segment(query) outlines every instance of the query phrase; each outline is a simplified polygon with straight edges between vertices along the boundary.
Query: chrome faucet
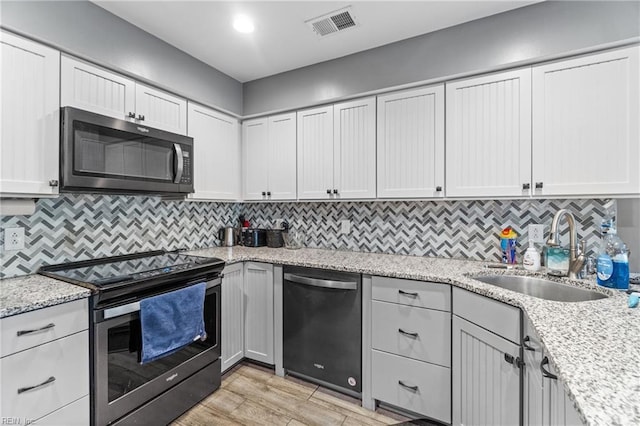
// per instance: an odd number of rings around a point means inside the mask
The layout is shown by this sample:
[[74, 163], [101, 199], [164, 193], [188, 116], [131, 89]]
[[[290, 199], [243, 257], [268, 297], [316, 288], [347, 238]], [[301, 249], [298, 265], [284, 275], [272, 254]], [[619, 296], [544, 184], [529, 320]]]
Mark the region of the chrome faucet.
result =
[[580, 278], [582, 268], [585, 261], [586, 242], [582, 240], [579, 249], [576, 245], [577, 234], [575, 218], [572, 213], [565, 209], [560, 209], [555, 214], [552, 221], [549, 238], [546, 243], [549, 246], [555, 247], [559, 245], [558, 223], [561, 217], [565, 216], [569, 227], [570, 237], [569, 267], [568, 276], [571, 279], [579, 279]]

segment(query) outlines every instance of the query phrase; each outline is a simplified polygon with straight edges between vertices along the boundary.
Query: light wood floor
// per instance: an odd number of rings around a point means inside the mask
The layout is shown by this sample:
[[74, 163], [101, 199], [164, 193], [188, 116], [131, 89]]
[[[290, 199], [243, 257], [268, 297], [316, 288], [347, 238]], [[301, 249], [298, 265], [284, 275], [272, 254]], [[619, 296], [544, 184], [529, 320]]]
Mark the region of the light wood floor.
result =
[[396, 424], [406, 420], [404, 417], [379, 409], [376, 413], [360, 407], [358, 400], [292, 377], [282, 378], [274, 375], [273, 371], [253, 364], [243, 363], [224, 375], [221, 388], [200, 403], [174, 422], [171, 426], [217, 425], [287, 425], [291, 426], [310, 425], [383, 425]]

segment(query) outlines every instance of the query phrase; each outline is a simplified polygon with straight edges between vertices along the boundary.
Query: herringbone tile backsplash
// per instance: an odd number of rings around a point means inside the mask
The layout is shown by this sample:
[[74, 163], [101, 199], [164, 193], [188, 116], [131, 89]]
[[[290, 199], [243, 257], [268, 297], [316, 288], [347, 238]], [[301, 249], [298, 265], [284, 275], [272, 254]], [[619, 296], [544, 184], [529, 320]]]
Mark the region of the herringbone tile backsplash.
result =
[[[494, 200], [472, 201], [413, 201], [278, 203], [215, 203], [164, 201], [156, 197], [148, 197], [66, 194], [54, 199], [38, 199], [35, 215], [2, 217], [2, 228], [21, 226], [25, 228], [25, 249], [19, 252], [3, 252], [0, 267], [0, 277], [6, 278], [34, 272], [42, 265], [157, 249], [199, 248], [217, 245], [216, 232], [221, 226], [236, 225], [239, 214], [244, 214], [256, 227], [271, 227], [276, 219], [287, 219], [292, 227], [306, 232], [306, 246], [357, 251], [496, 261], [500, 259], [497, 234], [505, 225], [512, 225], [521, 236], [518, 240], [521, 254], [527, 246], [526, 229], [528, 224], [541, 223], [548, 227], [555, 211], [565, 207], [574, 213], [579, 223], [579, 238], [586, 239], [590, 250], [596, 250], [599, 238], [599, 223], [607, 208], [615, 206], [615, 200]], [[351, 233], [339, 234], [342, 219], [351, 221]], [[567, 235], [567, 226], [560, 227]]]

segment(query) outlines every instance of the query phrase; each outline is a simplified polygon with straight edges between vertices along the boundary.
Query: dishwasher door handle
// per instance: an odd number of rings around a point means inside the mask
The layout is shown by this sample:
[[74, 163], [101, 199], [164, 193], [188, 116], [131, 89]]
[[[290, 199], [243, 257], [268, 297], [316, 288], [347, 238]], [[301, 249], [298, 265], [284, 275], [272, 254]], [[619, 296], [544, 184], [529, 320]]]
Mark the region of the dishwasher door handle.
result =
[[342, 290], [357, 290], [357, 282], [353, 281], [339, 281], [320, 279], [307, 277], [289, 273], [284, 273], [284, 280], [300, 284], [318, 287]]

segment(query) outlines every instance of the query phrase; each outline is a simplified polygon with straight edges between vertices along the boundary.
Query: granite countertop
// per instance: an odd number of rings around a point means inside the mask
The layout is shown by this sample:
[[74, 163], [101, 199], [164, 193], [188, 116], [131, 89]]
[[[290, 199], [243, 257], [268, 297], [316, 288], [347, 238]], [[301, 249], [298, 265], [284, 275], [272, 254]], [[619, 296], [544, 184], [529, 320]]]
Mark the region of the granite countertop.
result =
[[[251, 261], [321, 268], [400, 278], [446, 283], [478, 293], [523, 309], [537, 332], [559, 377], [564, 381], [566, 391], [584, 420], [591, 425], [617, 425], [640, 424], [640, 308], [628, 309], [626, 294], [597, 287], [592, 280], [572, 281], [565, 279], [556, 280], [606, 293], [611, 297], [599, 300], [575, 303], [554, 302], [528, 296], [477, 281], [472, 277], [482, 275], [507, 274], [545, 275], [516, 270], [507, 271], [484, 268], [484, 262], [314, 249], [293, 250], [268, 248], [217, 247], [190, 251], [186, 254], [221, 258], [229, 264], [238, 262]], [[14, 315], [90, 296], [87, 289], [40, 275], [29, 276], [0, 280], [0, 318]]]
[[0, 318], [11, 316], [83, 298], [87, 298], [91, 294], [88, 289], [61, 281], [43, 276], [39, 275], [29, 275], [20, 277], [0, 280]]
[[473, 276], [501, 274], [547, 275], [519, 270], [504, 271], [495, 269], [487, 270], [483, 262], [313, 249], [289, 250], [285, 249], [236, 247], [230, 248], [218, 247], [189, 251], [187, 254], [222, 258], [228, 263], [251, 261], [322, 268], [376, 275], [446, 283], [478, 293], [523, 309], [540, 337], [550, 360], [558, 375], [564, 381], [565, 389], [584, 421], [591, 425], [621, 425], [640, 424], [640, 308], [628, 309], [627, 298], [624, 293], [598, 287], [593, 280], [572, 281], [565, 279], [554, 280], [606, 293], [611, 297], [594, 301], [571, 303], [549, 301], [524, 295], [474, 280]]

